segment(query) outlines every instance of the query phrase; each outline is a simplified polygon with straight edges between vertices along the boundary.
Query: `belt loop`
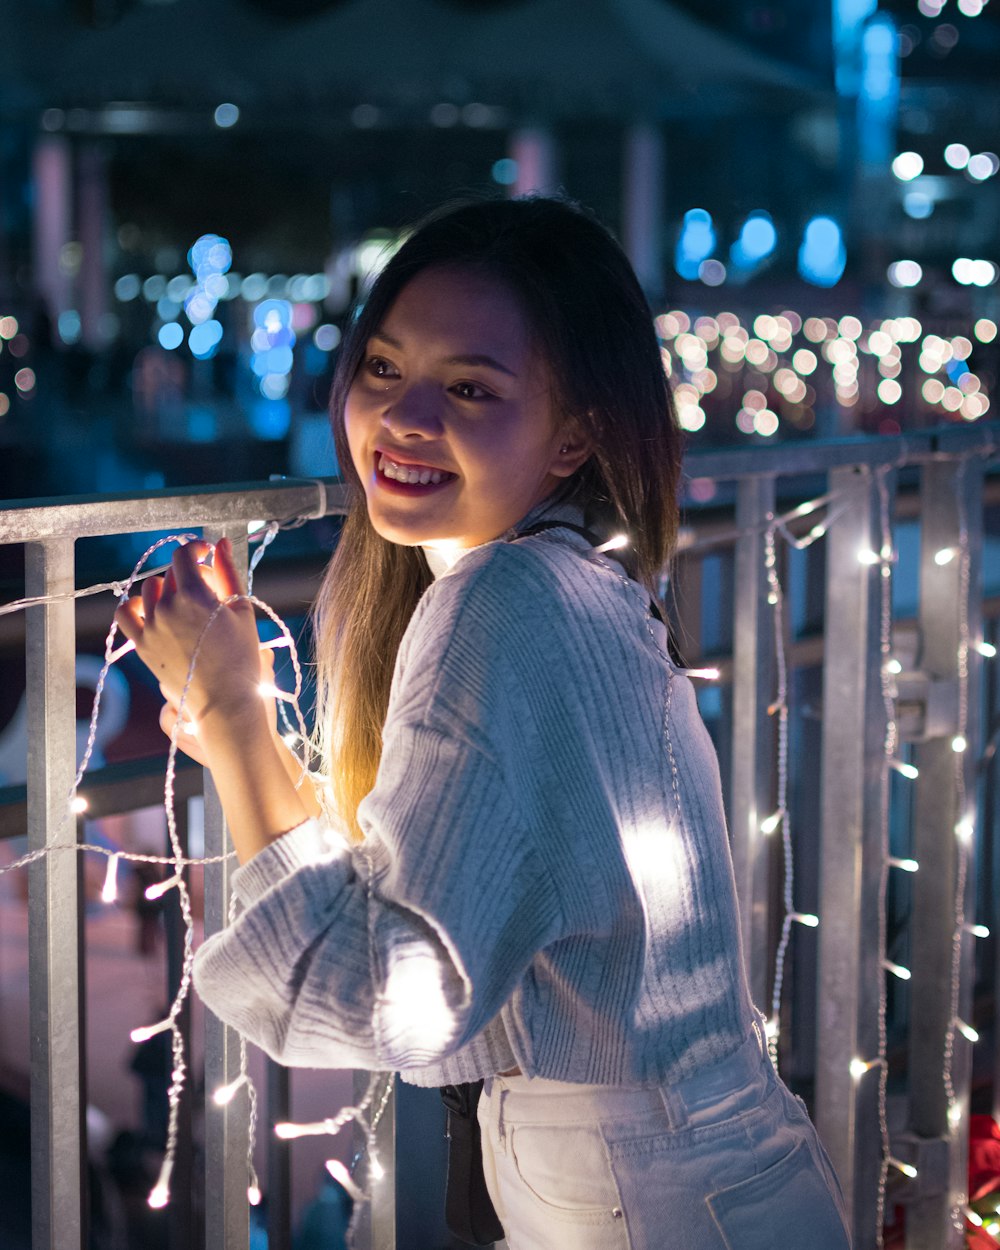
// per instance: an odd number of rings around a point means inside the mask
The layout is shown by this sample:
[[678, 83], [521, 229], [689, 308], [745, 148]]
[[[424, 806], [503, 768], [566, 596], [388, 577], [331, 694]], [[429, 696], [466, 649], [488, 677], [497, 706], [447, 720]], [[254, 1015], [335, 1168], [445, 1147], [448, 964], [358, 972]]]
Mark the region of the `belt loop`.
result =
[[494, 1084], [494, 1091], [496, 1098], [495, 1120], [497, 1141], [506, 1154], [506, 1139], [505, 1104], [510, 1092], [508, 1089], [504, 1088], [502, 1080]]
[[667, 1085], [658, 1086], [658, 1091], [668, 1122], [669, 1127], [673, 1132], [683, 1127], [687, 1117], [683, 1099], [677, 1090]]

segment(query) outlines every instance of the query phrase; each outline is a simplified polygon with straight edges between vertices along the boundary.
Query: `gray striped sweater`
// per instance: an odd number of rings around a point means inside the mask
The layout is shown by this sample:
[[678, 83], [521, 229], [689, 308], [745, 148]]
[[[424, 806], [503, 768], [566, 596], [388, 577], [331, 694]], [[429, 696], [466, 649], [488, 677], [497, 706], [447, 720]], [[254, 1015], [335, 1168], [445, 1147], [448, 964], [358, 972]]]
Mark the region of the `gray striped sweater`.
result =
[[593, 555], [585, 540], [568, 530], [553, 530], [514, 542], [494, 541], [467, 553], [424, 594], [404, 637], [395, 668], [378, 780], [358, 811], [366, 841], [353, 848], [330, 826], [311, 820], [274, 842], [233, 874], [241, 911], [233, 925], [203, 942], [195, 961], [195, 987], [211, 1010], [285, 1065], [396, 1069], [412, 1084], [433, 1085], [470, 1080], [518, 1065], [525, 1074], [572, 1082], [623, 1085], [662, 1084], [725, 1057], [747, 1037], [754, 1017], [743, 969], [735, 893], [716, 758], [689, 681], [670, 663], [664, 627], [649, 614], [647, 598], [613, 561]]

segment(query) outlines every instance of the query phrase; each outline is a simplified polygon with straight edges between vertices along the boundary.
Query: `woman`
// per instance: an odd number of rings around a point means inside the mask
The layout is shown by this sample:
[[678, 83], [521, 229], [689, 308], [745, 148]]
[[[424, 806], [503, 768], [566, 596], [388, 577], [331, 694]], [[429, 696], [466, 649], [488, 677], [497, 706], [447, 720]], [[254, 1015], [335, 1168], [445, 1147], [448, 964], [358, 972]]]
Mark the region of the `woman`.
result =
[[[199, 950], [194, 979], [207, 1005], [284, 1064], [392, 1069], [420, 1086], [486, 1080], [479, 1110], [487, 1185], [512, 1250], [750, 1250], [778, 1245], [799, 1224], [816, 1250], [848, 1246], [835, 1176], [802, 1107], [775, 1077], [746, 983], [717, 764], [689, 682], [674, 666], [651, 590], [675, 542], [680, 446], [650, 312], [626, 259], [607, 233], [585, 213], [559, 201], [536, 199], [467, 205], [429, 219], [385, 267], [346, 337], [330, 404], [340, 463], [355, 498], [318, 602], [319, 721], [330, 802], [306, 792], [258, 693], [261, 672], [252, 609], [237, 600], [207, 619], [239, 587], [227, 543], [218, 544], [212, 575], [198, 568], [199, 544], [178, 551], [169, 574], [120, 611], [120, 624], [162, 683], [170, 729], [195, 646], [202, 640], [184, 707], [197, 719], [197, 744], [216, 781], [242, 865], [233, 880], [243, 913]], [[598, 551], [619, 530], [629, 535], [627, 554]]]

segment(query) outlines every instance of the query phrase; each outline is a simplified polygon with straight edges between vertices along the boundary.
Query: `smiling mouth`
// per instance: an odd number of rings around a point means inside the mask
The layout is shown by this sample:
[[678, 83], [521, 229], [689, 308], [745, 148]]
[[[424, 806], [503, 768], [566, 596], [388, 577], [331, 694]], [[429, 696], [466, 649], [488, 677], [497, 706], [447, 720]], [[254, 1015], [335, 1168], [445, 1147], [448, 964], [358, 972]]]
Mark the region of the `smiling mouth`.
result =
[[384, 453], [378, 453], [376, 460], [377, 476], [396, 483], [413, 486], [420, 485], [437, 485], [456, 479], [457, 474], [424, 465], [401, 463], [392, 459]]

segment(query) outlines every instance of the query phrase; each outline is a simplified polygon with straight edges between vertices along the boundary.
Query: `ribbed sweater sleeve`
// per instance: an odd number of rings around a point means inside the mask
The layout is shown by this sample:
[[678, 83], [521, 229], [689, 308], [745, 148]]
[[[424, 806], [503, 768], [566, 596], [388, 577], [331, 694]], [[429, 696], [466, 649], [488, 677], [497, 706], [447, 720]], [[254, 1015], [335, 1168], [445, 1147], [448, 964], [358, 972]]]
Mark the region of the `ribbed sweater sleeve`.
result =
[[564, 924], [556, 885], [537, 848], [496, 745], [516, 732], [506, 694], [502, 602], [487, 566], [468, 579], [447, 576], [428, 591], [411, 624], [398, 660], [376, 785], [358, 811], [366, 841], [356, 849], [313, 820], [281, 838], [235, 872], [233, 886], [243, 909], [233, 925], [203, 943], [195, 962], [195, 986], [209, 1007], [275, 1058], [289, 1065], [410, 1069], [436, 1064], [468, 1043], [498, 1014], [538, 951], [562, 936]]

